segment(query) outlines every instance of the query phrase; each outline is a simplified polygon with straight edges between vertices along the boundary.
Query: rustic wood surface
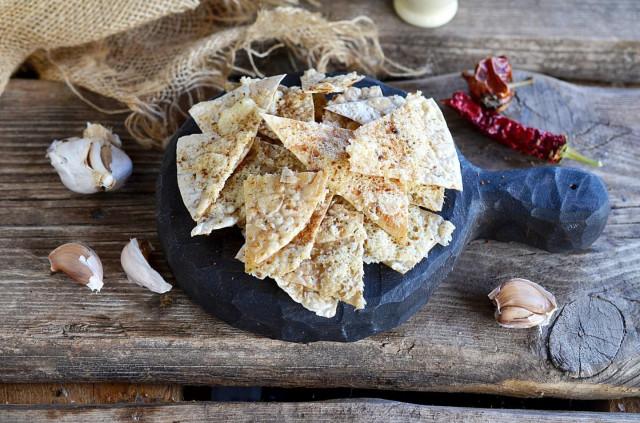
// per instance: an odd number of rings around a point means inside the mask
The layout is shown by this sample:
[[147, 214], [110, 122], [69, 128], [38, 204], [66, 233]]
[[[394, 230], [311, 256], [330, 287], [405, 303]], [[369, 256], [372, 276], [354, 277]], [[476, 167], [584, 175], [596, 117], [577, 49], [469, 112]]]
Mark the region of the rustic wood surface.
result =
[[390, 401], [362, 399], [336, 401], [289, 403], [188, 403], [169, 405], [133, 405], [81, 406], [77, 407], [61, 406], [42, 407], [34, 406], [0, 406], [0, 420], [6, 423], [38, 421], [75, 422], [79, 419], [85, 423], [112, 422], [150, 422], [157, 423], [182, 421], [186, 418], [191, 422], [229, 421], [234, 422], [327, 422], [345, 421], [366, 423], [370, 422], [403, 423], [422, 422], [447, 423], [451, 422], [468, 423], [511, 423], [517, 421], [535, 421], [541, 423], [556, 423], [635, 422], [639, 421], [638, 415], [614, 413], [532, 411], [526, 410], [504, 410], [430, 406], [410, 404]]
[[30, 383], [0, 384], [0, 404], [28, 404], [33, 405], [38, 404], [47, 405], [54, 404], [58, 405], [69, 404], [82, 405], [80, 404], [153, 403], [163, 402], [165, 403], [182, 401], [183, 389], [180, 385], [166, 385], [136, 384], [117, 382], [104, 382], [100, 383]]
[[[518, 244], [475, 241], [463, 253], [453, 273], [436, 292], [429, 304], [401, 327], [352, 344], [320, 343], [301, 345], [270, 340], [238, 331], [206, 314], [177, 288], [165, 295], [154, 294], [127, 282], [119, 263], [120, 250], [131, 236], [156, 241], [154, 186], [161, 154], [140, 148], [125, 135], [122, 115], [105, 116], [85, 105], [62, 84], [38, 81], [13, 80], [0, 100], [0, 301], [0, 382], [119, 382], [230, 385], [353, 387], [405, 390], [480, 392], [525, 396], [555, 396], [581, 398], [609, 398], [640, 395], [640, 344], [637, 331], [640, 271], [640, 223], [636, 214], [640, 205], [640, 182], [637, 178], [640, 90], [563, 87], [587, 95], [603, 121], [593, 127], [601, 142], [587, 145], [587, 138], [577, 138], [574, 147], [604, 160], [605, 167], [595, 170], [607, 184], [613, 211], [603, 236], [585, 253], [551, 254]], [[615, 305], [625, 319], [625, 335], [611, 364], [590, 378], [572, 378], [549, 360], [547, 342], [549, 330], [504, 330], [495, 325], [487, 293], [500, 282], [514, 276], [531, 278], [555, 293], [560, 306], [585, 297], [601, 298]], [[49, 141], [79, 134], [87, 120], [110, 125], [122, 136], [135, 165], [133, 176], [121, 192], [83, 196], [66, 190], [44, 156]], [[105, 288], [98, 295], [61, 274], [50, 274], [47, 254], [58, 245], [73, 240], [88, 242], [101, 256], [105, 270]], [[487, 141], [459, 145], [463, 153], [476, 164], [492, 169], [531, 166], [530, 159]], [[451, 87], [449, 77], [403, 83], [401, 89], [429, 88], [428, 95]], [[173, 283], [160, 250], [151, 254], [151, 263]], [[472, 129], [459, 125], [456, 140]]]
[[319, 10], [333, 19], [351, 19], [364, 14], [371, 17], [378, 26], [382, 46], [389, 58], [410, 67], [426, 66], [429, 76], [458, 71], [462, 68], [472, 68], [477, 61], [491, 55], [506, 54], [515, 67], [567, 79], [615, 83], [640, 83], [640, 2], [625, 0], [573, 0], [560, 2], [553, 0], [526, 0], [506, 3], [500, 0], [471, 0], [459, 1], [458, 13], [450, 23], [438, 29], [422, 29], [405, 24], [394, 13], [391, 0], [357, 0], [345, 2], [322, 0]]

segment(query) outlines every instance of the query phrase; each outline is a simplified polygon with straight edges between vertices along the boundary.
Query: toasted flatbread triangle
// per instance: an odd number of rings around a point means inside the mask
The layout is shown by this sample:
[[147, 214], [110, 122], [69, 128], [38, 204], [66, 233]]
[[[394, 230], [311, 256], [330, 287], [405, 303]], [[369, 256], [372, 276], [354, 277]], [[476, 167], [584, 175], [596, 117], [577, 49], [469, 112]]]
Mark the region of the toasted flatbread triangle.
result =
[[258, 108], [262, 111], [269, 110], [274, 99], [279, 84], [285, 75], [280, 75], [258, 80], [248, 80], [243, 84], [234, 90], [214, 100], [197, 103], [189, 109], [189, 114], [192, 116], [203, 133], [218, 132], [222, 132], [218, 129], [218, 125], [222, 112], [231, 107], [239, 101], [245, 98], [249, 98], [253, 100]]
[[294, 173], [288, 169], [284, 169], [282, 175], [264, 175], [260, 176], [250, 175], [244, 182], [244, 188], [246, 212], [246, 245], [245, 252], [247, 268], [252, 268], [274, 254], [293, 239], [308, 223], [318, 203], [325, 198], [327, 176], [323, 171]]
[[[314, 108], [313, 95], [302, 91], [299, 87], [289, 87], [279, 86], [274, 99], [269, 110], [267, 110], [268, 113], [276, 116], [293, 119], [306, 122], [314, 121], [315, 113]], [[267, 126], [265, 122], [262, 122], [259, 129], [259, 133], [271, 138], [277, 139], [277, 135]]]
[[445, 192], [445, 188], [434, 185], [415, 185], [406, 189], [409, 194], [409, 199], [410, 203], [433, 211], [441, 211], [444, 203]]
[[365, 242], [365, 263], [381, 262], [401, 273], [405, 273], [421, 261], [436, 244], [446, 245], [450, 242], [452, 233], [455, 228], [452, 224], [441, 217], [412, 205], [409, 209], [409, 242], [405, 244], [399, 244], [386, 233], [370, 222], [365, 223], [367, 238]]
[[[292, 241], [261, 263], [254, 266], [249, 265], [245, 267], [245, 271], [261, 279], [268, 277], [280, 276], [295, 270], [305, 260], [309, 259], [311, 251], [321, 223], [329, 207], [332, 195], [328, 193], [324, 200], [317, 205], [306, 227], [295, 236]], [[245, 263], [244, 250], [244, 245], [236, 257], [236, 258]]]
[[349, 138], [353, 135], [353, 131], [313, 122], [304, 122], [265, 114], [260, 115], [282, 142], [291, 152], [311, 170], [319, 170], [334, 162], [349, 160], [346, 149], [349, 144]]
[[[366, 234], [364, 230], [362, 214], [358, 213], [350, 206], [338, 201], [330, 207], [322, 223], [314, 246], [311, 252], [311, 258], [305, 261], [294, 271], [276, 278], [278, 283], [293, 299], [312, 311], [323, 310], [334, 303], [330, 299], [338, 299], [348, 303], [359, 309], [364, 308], [366, 302], [363, 295], [364, 291], [362, 254], [364, 250], [363, 244]], [[323, 237], [327, 232], [332, 232], [331, 236]], [[345, 229], [345, 225], [349, 225], [349, 229]], [[292, 291], [297, 296], [291, 295]]]
[[241, 100], [220, 114], [220, 128], [225, 134], [218, 132], [192, 135], [180, 138], [177, 144], [177, 167], [179, 186], [183, 199], [193, 219], [197, 220], [203, 216], [208, 208], [218, 197], [227, 179], [247, 153], [257, 132], [258, 126], [261, 120], [258, 109], [253, 101], [249, 97]]
[[399, 107], [405, 105], [405, 99], [397, 95], [387, 97], [377, 97], [359, 101], [327, 105], [326, 110], [340, 115], [355, 121], [363, 125], [389, 114]]
[[456, 150], [450, 133], [439, 108], [433, 99], [425, 99], [420, 92], [407, 95], [406, 104], [388, 115], [364, 125], [356, 130], [351, 144], [347, 150], [350, 156], [351, 170], [359, 173], [394, 178], [420, 185], [436, 185], [452, 189], [462, 190], [462, 183], [460, 167]]
[[323, 73], [318, 72], [314, 69], [308, 69], [301, 78], [302, 90], [309, 93], [323, 93], [327, 94], [337, 92], [342, 92], [355, 83], [360, 81], [365, 78], [363, 75], [358, 75], [355, 71], [347, 74], [328, 77]]
[[317, 273], [319, 269], [315, 268], [309, 259], [300, 265], [295, 271], [282, 277], [275, 277], [276, 282], [280, 288], [284, 290], [295, 302], [299, 303], [309, 310], [315, 312], [318, 316], [330, 318], [335, 316], [337, 307], [339, 300], [331, 297], [326, 298], [321, 295], [315, 290], [309, 288], [305, 285], [314, 283], [312, 281], [317, 279]]
[[197, 224], [191, 232], [191, 236], [210, 234], [212, 230], [232, 226], [236, 223], [240, 225], [245, 221], [244, 193], [243, 182], [250, 175], [260, 175], [268, 173], [279, 173], [284, 167], [296, 171], [303, 171], [307, 168], [290, 152], [286, 148], [266, 142], [256, 136], [249, 152], [226, 182], [217, 200], [211, 204], [202, 217], [197, 220]]
[[327, 104], [327, 106], [338, 104], [360, 101], [375, 98], [383, 97], [383, 93], [380, 86], [374, 85], [375, 86], [361, 88], [355, 87], [350, 87], [341, 94], [336, 94]]
[[362, 212], [401, 242], [406, 241], [407, 231], [407, 209], [409, 201], [402, 185], [398, 181], [381, 177], [365, 175], [349, 171], [348, 157], [346, 150], [353, 132], [348, 130], [312, 122], [302, 122], [264, 114], [263, 118], [288, 149], [292, 152], [311, 170], [324, 169], [329, 175], [328, 188], [334, 193], [342, 196], [350, 202], [357, 210]]

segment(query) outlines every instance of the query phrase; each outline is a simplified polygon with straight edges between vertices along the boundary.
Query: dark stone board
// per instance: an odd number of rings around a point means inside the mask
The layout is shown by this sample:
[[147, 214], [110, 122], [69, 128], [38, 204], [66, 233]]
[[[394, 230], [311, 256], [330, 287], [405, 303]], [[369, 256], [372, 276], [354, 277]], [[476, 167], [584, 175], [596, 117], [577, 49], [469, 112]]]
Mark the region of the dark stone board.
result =
[[[236, 227], [216, 231], [209, 236], [190, 237], [194, 224], [182, 201], [177, 185], [176, 166], [176, 144], [179, 137], [200, 132], [191, 118], [173, 137], [166, 150], [157, 186], [157, 213], [158, 231], [168, 263], [182, 289], [208, 312], [235, 327], [276, 339], [304, 343], [323, 340], [328, 341], [352, 342], [400, 325], [425, 305], [436, 288], [451, 271], [459, 255], [467, 243], [479, 237], [504, 241], [522, 242], [552, 252], [564, 252], [585, 249], [594, 242], [603, 231], [610, 209], [606, 188], [599, 176], [577, 169], [562, 167], [542, 167], [504, 171], [486, 171], [473, 165], [460, 154], [464, 192], [447, 190], [442, 216], [456, 226], [451, 243], [448, 247], [436, 246], [426, 258], [404, 276], [381, 264], [365, 264], [364, 272], [366, 308], [361, 310], [340, 302], [336, 315], [329, 319], [317, 316], [292, 300], [271, 279], [259, 280], [244, 273], [244, 265], [234, 258], [243, 243], [240, 230]], [[380, 85], [385, 95], [407, 94], [369, 77], [356, 85], [361, 87]], [[290, 74], [283, 81], [284, 85], [299, 85], [299, 74]]]

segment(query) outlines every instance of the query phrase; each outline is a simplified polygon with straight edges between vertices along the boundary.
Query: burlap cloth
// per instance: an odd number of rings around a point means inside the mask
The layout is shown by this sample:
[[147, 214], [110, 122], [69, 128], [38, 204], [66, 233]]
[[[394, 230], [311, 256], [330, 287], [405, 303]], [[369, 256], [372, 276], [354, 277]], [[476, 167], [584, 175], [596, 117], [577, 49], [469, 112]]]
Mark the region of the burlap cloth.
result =
[[[0, 0], [0, 94], [17, 67], [25, 61], [45, 79], [64, 81], [79, 95], [78, 86], [122, 102], [124, 110], [103, 110], [112, 113], [130, 111], [125, 124], [136, 140], [148, 146], [162, 146], [183, 120], [190, 105], [202, 100], [207, 90], [220, 89], [232, 72], [261, 75], [253, 59], [268, 55], [280, 48], [286, 48], [292, 62], [323, 71], [338, 69], [355, 69], [375, 77], [385, 73], [412, 74], [410, 70], [387, 61], [379, 44], [375, 24], [366, 16], [347, 21], [329, 22], [319, 13], [296, 7], [276, 7], [297, 4], [295, 0], [48, 0], [31, 1], [19, 0]], [[239, 68], [237, 58], [240, 54], [244, 55], [245, 68]], [[308, 0], [305, 6], [314, 7], [315, 1]]]

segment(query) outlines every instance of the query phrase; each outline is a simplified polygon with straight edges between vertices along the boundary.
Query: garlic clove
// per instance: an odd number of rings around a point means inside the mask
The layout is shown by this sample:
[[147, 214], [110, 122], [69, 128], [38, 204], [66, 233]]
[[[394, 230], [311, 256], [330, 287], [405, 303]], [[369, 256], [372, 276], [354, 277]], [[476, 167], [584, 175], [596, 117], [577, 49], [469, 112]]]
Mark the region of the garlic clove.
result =
[[151, 267], [148, 262], [148, 253], [153, 249], [150, 243], [143, 241], [139, 243], [136, 238], [132, 238], [128, 244], [123, 249], [121, 255], [121, 264], [127, 276], [128, 280], [140, 286], [145, 287], [153, 292], [160, 293], [164, 293], [171, 290], [172, 286], [165, 281], [160, 274]]
[[518, 307], [505, 307], [499, 313], [496, 309], [496, 319], [501, 326], [509, 328], [525, 328], [542, 325], [547, 318], [547, 314], [536, 314], [524, 308]]
[[132, 162], [125, 152], [116, 146], [121, 143], [119, 137], [100, 125], [89, 124], [88, 128], [84, 131], [85, 135], [95, 135], [95, 138], [72, 138], [61, 141], [53, 141], [48, 150], [47, 156], [58, 173], [64, 185], [72, 191], [83, 194], [95, 193], [102, 190], [111, 191], [122, 187], [132, 172]]
[[103, 286], [103, 269], [101, 261], [95, 252], [87, 246], [76, 243], [67, 243], [53, 250], [49, 255], [49, 259], [51, 266], [51, 271], [56, 272], [60, 270], [75, 280], [85, 285], [93, 291], [99, 292]]
[[514, 278], [502, 284], [490, 293], [489, 297], [494, 303], [496, 307], [495, 317], [498, 323], [504, 327], [517, 328], [526, 328], [536, 326], [542, 326], [546, 325], [557, 308], [556, 300], [552, 294], [539, 285], [526, 279]]
[[102, 139], [118, 147], [122, 147], [122, 142], [119, 136], [107, 128], [102, 125], [93, 123], [87, 122], [87, 127], [83, 132], [83, 138], [95, 138]]

